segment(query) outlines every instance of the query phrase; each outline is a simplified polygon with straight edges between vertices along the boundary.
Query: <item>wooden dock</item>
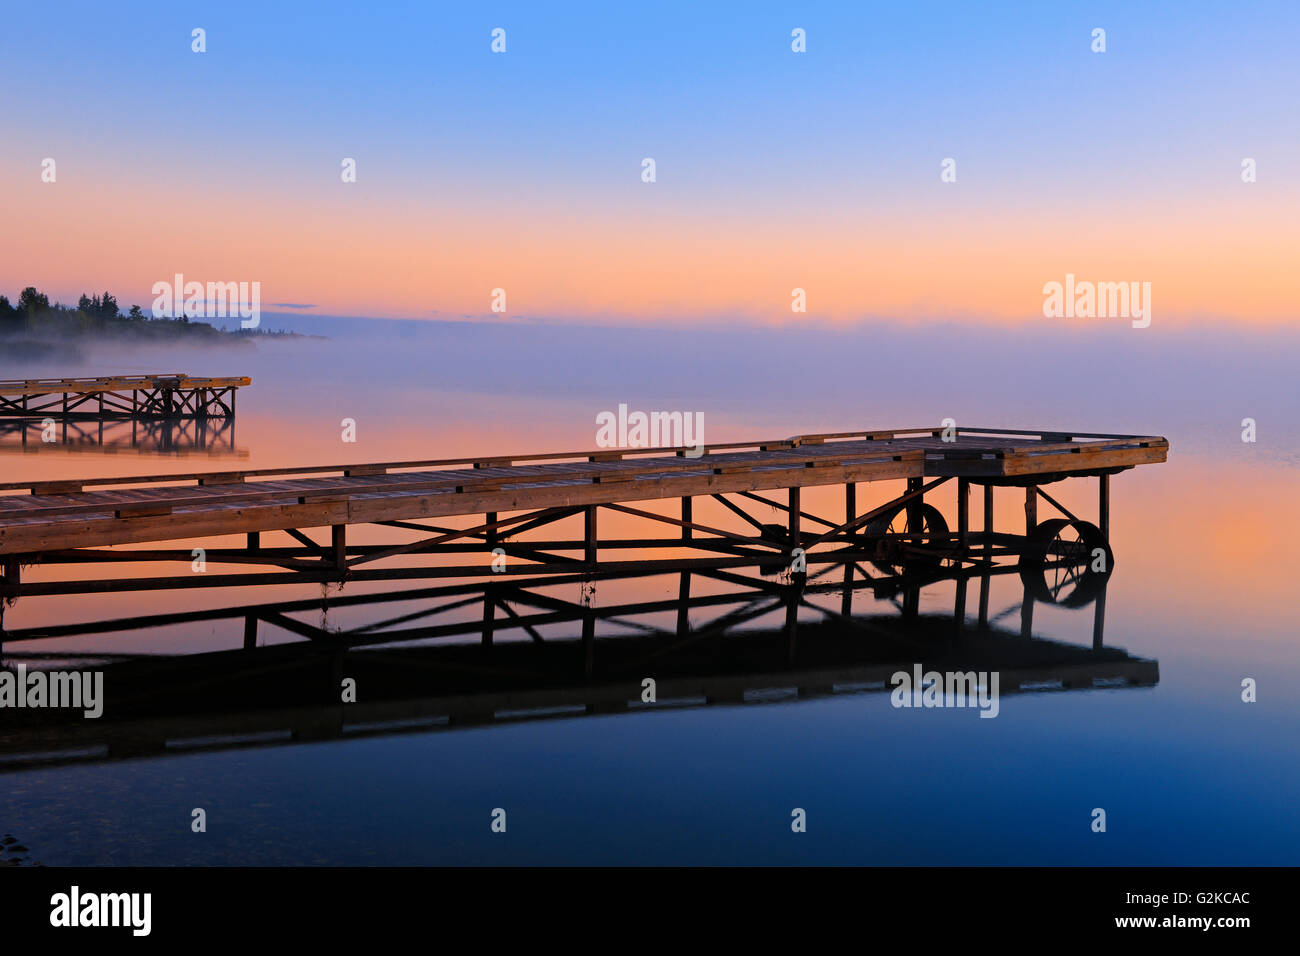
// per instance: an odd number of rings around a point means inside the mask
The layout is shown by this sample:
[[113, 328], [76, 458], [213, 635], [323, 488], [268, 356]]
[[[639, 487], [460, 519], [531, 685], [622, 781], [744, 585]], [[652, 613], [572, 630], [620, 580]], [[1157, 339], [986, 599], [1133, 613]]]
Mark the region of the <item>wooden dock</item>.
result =
[[[809, 435], [779, 440], [706, 446], [698, 458], [681, 448], [625, 449], [290, 468], [0, 484], [0, 595], [14, 596], [173, 587], [205, 587], [328, 581], [527, 574], [566, 574], [785, 565], [798, 575], [810, 564], [872, 561], [879, 566], [914, 570], [1015, 557], [1042, 565], [1081, 560], [1108, 546], [1109, 476], [1126, 469], [1167, 459], [1168, 442], [1162, 437], [970, 428], [951, 430], [929, 428]], [[255, 573], [208, 573], [76, 581], [22, 581], [22, 565], [48, 563], [191, 562], [190, 543], [182, 549], [118, 547], [244, 534], [246, 546], [207, 549], [209, 563], [258, 566]], [[1042, 485], [1080, 476], [1099, 479], [1098, 518], [1094, 524], [1066, 511]], [[672, 537], [614, 540], [598, 535], [598, 513], [607, 509], [671, 528]], [[1016, 487], [1025, 493], [1024, 533], [994, 531], [991, 502], [997, 487]], [[844, 485], [844, 518], [810, 514], [800, 504], [802, 487]], [[745, 524], [739, 529], [705, 525], [693, 519], [693, 498], [716, 499]], [[906, 480], [906, 492], [863, 510], [857, 502], [858, 485], [888, 479]], [[525, 535], [578, 514], [585, 520], [582, 538], [540, 541]], [[349, 544], [348, 527], [366, 524], [404, 533], [394, 544]], [[612, 551], [666, 548], [697, 550], [694, 558], [609, 560]], [[395, 567], [390, 559], [476, 554], [473, 564]], [[957, 486], [956, 514], [950, 522], [932, 502], [934, 489], [950, 481]], [[984, 489], [984, 527], [970, 527], [970, 485]], [[784, 524], [766, 524], [744, 509], [756, 503], [785, 511]], [[679, 500], [680, 518], [637, 508], [636, 502]], [[419, 522], [450, 517], [470, 518], [464, 529]], [[262, 537], [276, 531], [288, 535], [288, 546], [270, 546]], [[1055, 508], [1060, 516], [1038, 521], [1039, 501]], [[328, 542], [315, 540], [305, 530], [329, 528]], [[494, 553], [510, 556], [508, 567], [495, 567]], [[783, 490], [784, 503], [759, 493]]]
[[88, 378], [34, 379], [0, 381], [0, 416], [32, 418], [158, 418], [165, 419], [234, 417], [236, 389], [252, 384], [247, 376], [215, 378], [191, 376], [185, 373], [169, 373]]

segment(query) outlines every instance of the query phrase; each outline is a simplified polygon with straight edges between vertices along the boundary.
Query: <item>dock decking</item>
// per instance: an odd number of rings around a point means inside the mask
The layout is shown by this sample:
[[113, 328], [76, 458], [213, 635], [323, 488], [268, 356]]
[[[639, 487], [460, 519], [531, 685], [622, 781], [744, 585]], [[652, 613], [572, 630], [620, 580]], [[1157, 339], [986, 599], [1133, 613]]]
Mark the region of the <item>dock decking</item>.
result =
[[[76, 593], [158, 587], [200, 587], [462, 575], [648, 571], [658, 568], [764, 566], [869, 560], [891, 566], [994, 560], [1004, 554], [1078, 564], [1082, 556], [1108, 549], [1109, 476], [1125, 469], [1166, 460], [1169, 443], [1162, 437], [967, 428], [811, 434], [783, 440], [705, 446], [698, 458], [681, 448], [623, 449], [380, 463], [0, 484], [0, 595]], [[246, 534], [247, 547], [207, 549], [213, 563], [260, 565], [261, 572], [86, 581], [22, 582], [19, 568], [31, 563], [190, 562], [190, 550], [108, 548]], [[1071, 477], [1097, 477], [1100, 484], [1097, 525], [1071, 514], [1040, 486]], [[671, 527], [674, 537], [620, 541], [598, 536], [597, 513], [607, 509]], [[992, 527], [992, 494], [998, 485], [1025, 489], [1025, 534], [998, 533]], [[844, 485], [845, 519], [811, 515], [799, 504], [802, 487]], [[387, 558], [477, 553], [479, 563], [449, 567], [363, 568]], [[741, 532], [694, 521], [693, 498], [713, 497], [748, 525]], [[699, 550], [699, 558], [601, 562], [601, 551], [671, 547]], [[907, 492], [863, 512], [857, 505], [858, 484], [890, 479], [906, 479]], [[585, 531], [580, 539], [537, 542], [520, 535], [576, 515], [585, 516]], [[361, 523], [407, 532], [406, 540], [390, 545], [348, 543], [347, 528]], [[958, 487], [955, 531], [925, 495], [954, 478]], [[968, 497], [972, 483], [984, 488], [984, 529], [970, 529]], [[751, 501], [785, 511], [785, 525], [765, 524], [741, 507]], [[636, 508], [629, 503], [680, 499], [680, 519]], [[467, 528], [449, 528], [416, 522], [443, 517], [471, 518]], [[294, 546], [265, 547], [263, 533], [286, 532]], [[1056, 508], [1062, 517], [1037, 521], [1039, 499]], [[317, 543], [303, 529], [330, 528], [329, 544]], [[512, 557], [510, 568], [488, 566], [494, 553]], [[758, 494], [786, 490], [786, 504]]]
[[77, 378], [8, 380], [0, 381], [0, 416], [80, 418], [209, 418], [234, 416], [236, 389], [252, 384], [250, 377], [194, 377], [182, 372], [156, 374]]

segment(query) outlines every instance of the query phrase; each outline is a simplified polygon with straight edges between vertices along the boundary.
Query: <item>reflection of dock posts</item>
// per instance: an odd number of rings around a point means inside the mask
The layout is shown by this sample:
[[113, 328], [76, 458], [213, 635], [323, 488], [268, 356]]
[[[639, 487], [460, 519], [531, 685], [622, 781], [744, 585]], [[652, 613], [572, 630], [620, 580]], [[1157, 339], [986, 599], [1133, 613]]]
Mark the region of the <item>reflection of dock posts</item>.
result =
[[484, 587], [483, 608], [483, 621], [481, 643], [485, 647], [493, 644], [494, 631], [496, 600], [495, 589], [489, 585]]
[[679, 577], [679, 604], [677, 617], [676, 632], [679, 637], [685, 636], [690, 630], [689, 618], [690, 602], [690, 572], [682, 571]]
[[1032, 637], [1034, 599], [1029, 589], [1028, 585], [1025, 585], [1023, 595], [1021, 610], [1021, 637], [1027, 639]]
[[1105, 615], [1107, 582], [1103, 581], [1094, 602], [1093, 645], [1095, 651], [1103, 649], [1104, 644], [1104, 619]]
[[797, 648], [799, 590], [794, 587], [788, 587], [783, 596], [786, 608], [785, 632], [787, 640], [787, 657], [790, 664], [794, 664]]
[[1098, 526], [1104, 538], [1109, 542], [1109, 504], [1110, 500], [1109, 475], [1104, 474], [1099, 477], [1099, 521]]
[[841, 616], [848, 618], [852, 616], [853, 582], [854, 584], [854, 563], [850, 560], [846, 560], [844, 566], [844, 584], [841, 609]]
[[250, 614], [244, 615], [243, 648], [246, 650], [254, 650], [257, 645], [257, 641], [259, 621], [256, 615]]
[[955, 586], [954, 611], [954, 635], [959, 637], [964, 629], [967, 594], [967, 577], [963, 574], [956, 579]]
[[988, 618], [991, 576], [986, 573], [981, 575], [980, 582], [980, 589], [978, 619], [978, 627], [982, 630], [987, 630], [988, 626]]
[[[331, 705], [341, 703], [342, 683], [344, 679], [344, 650], [340, 648], [330, 655], [332, 686], [326, 688], [325, 701]], [[341, 733], [342, 727], [342, 707], [334, 710], [333, 719], [338, 722], [334, 725], [334, 734]]]
[[919, 602], [920, 586], [910, 586], [904, 589], [902, 615], [905, 621], [913, 621], [917, 618], [919, 610]]
[[589, 603], [585, 608], [583, 614], [582, 642], [584, 661], [584, 676], [588, 678], [592, 677], [594, 670], [594, 649], [595, 613], [594, 609]]

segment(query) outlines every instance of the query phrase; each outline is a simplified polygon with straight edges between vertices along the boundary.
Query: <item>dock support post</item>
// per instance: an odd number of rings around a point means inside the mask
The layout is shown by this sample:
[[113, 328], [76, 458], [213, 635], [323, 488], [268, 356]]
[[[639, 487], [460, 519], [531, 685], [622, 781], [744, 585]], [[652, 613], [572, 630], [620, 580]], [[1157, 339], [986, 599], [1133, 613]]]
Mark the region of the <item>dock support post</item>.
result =
[[968, 550], [969, 542], [969, 480], [961, 477], [958, 482], [958, 540], [960, 552], [964, 558]]
[[1031, 484], [1026, 487], [1025, 512], [1025, 531], [1026, 537], [1032, 534], [1037, 526], [1037, 500], [1038, 494], [1037, 487]]
[[852, 561], [845, 561], [844, 570], [844, 584], [841, 608], [841, 616], [847, 618], [851, 618], [852, 614], [854, 571], [854, 565]]
[[493, 645], [496, 600], [494, 590], [490, 585], [484, 588], [483, 609], [483, 621], [481, 641], [482, 646]]
[[[497, 528], [489, 528], [486, 534], [487, 547], [490, 549], [497, 547], [499, 539]], [[497, 513], [493, 512], [485, 513], [485, 524], [491, 525], [496, 523], [498, 519]]]
[[250, 553], [257, 554], [260, 550], [260, 532], [255, 531], [247, 533], [246, 540], [246, 548]]
[[1109, 542], [1109, 514], [1110, 498], [1109, 475], [1102, 474], [1099, 478], [1099, 528], [1104, 538]]
[[585, 536], [585, 547], [584, 560], [590, 566], [595, 567], [597, 560], [597, 543], [598, 539], [597, 524], [597, 506], [586, 507], [584, 514]]
[[788, 520], [789, 540], [791, 549], [797, 548], [800, 543], [800, 515], [801, 501], [800, 488], [796, 486], [789, 489], [788, 494]]
[[1106, 604], [1107, 582], [1103, 582], [1095, 599], [1094, 606], [1093, 637], [1093, 649], [1098, 652], [1104, 648], [1104, 624]]
[[856, 483], [852, 482], [847, 482], [845, 486], [845, 523], [848, 523], [857, 517], [856, 510]]
[[[681, 500], [681, 521], [688, 523], [693, 523], [693, 498], [684, 496]], [[693, 536], [693, 530], [689, 527], [683, 526], [681, 536], [682, 540], [691, 540]]]
[[346, 524], [338, 524], [332, 526], [331, 548], [333, 565], [341, 574], [346, 570]]
[[[922, 529], [923, 522], [922, 517], [923, 495], [918, 495], [909, 501], [906, 507], [906, 523], [907, 541], [913, 542], [912, 536], [918, 534]], [[920, 489], [923, 483], [923, 478], [919, 477], [907, 478], [907, 492], [911, 493]]]
[[[0, 580], [0, 597], [16, 597], [19, 591], [20, 581], [20, 566], [17, 556], [10, 556], [4, 558], [3, 562], [0, 568], [3, 572], [3, 576]], [[4, 608], [0, 607], [0, 615]]]
[[244, 616], [243, 641], [243, 648], [246, 650], [252, 650], [256, 648], [259, 622], [255, 615], [249, 614]]
[[984, 552], [984, 560], [986, 564], [992, 564], [993, 539], [992, 539], [994, 523], [993, 486], [985, 483], [983, 498], [983, 515], [985, 539]]

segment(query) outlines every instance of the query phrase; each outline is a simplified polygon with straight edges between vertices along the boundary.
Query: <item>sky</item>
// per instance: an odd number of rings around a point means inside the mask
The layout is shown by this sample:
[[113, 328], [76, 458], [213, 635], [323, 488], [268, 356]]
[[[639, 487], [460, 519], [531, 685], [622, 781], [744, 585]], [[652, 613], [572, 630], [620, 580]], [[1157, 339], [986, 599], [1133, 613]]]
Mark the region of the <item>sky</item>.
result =
[[[1236, 321], [1271, 328], [1293, 323], [1300, 165], [1296, 69], [1300, 12], [1294, 3], [1106, 3], [710, 4], [624, 5], [223, 3], [11, 4], [3, 16], [0, 159], [0, 293], [35, 285], [64, 303], [102, 289], [149, 309], [155, 281], [260, 281], [262, 307], [323, 314], [411, 318], [488, 317], [504, 289], [505, 315], [638, 324], [727, 321], [762, 323], [900, 321], [1075, 322], [1043, 317], [1044, 285], [1053, 281], [1150, 282], [1153, 320], [1160, 325]], [[1256, 182], [1242, 182], [1242, 160], [1255, 160]], [[492, 52], [493, 29], [505, 29], [505, 53]], [[806, 53], [791, 50], [794, 29], [806, 31]], [[342, 162], [356, 160], [356, 182], [342, 182]], [[804, 289], [807, 312], [792, 312], [793, 290]], [[206, 52], [192, 52], [193, 29], [205, 30]], [[941, 181], [944, 160], [955, 160], [956, 182]], [[1105, 29], [1106, 52], [1093, 52], [1095, 28]], [[643, 182], [643, 159], [655, 160], [655, 182]], [[42, 182], [44, 160], [55, 160], [55, 182]]]

